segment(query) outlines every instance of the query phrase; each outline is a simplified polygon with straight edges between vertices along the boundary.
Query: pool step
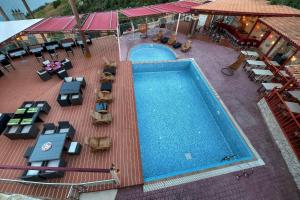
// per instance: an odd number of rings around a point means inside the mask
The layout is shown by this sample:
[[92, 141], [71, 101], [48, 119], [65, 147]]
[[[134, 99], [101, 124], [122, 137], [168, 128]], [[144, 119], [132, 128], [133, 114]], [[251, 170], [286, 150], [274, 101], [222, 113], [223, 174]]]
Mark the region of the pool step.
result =
[[[203, 171], [178, 177], [171, 178], [158, 181], [145, 183], [143, 186], [143, 191], [146, 192], [157, 190], [173, 186], [179, 185], [196, 181], [212, 177], [230, 173], [244, 170], [264, 165], [265, 164], [263, 160], [262, 159], [258, 159], [258, 160], [248, 162], [221, 168], [216, 169], [212, 170]], [[255, 174], [255, 170], [254, 168], [254, 172]]]

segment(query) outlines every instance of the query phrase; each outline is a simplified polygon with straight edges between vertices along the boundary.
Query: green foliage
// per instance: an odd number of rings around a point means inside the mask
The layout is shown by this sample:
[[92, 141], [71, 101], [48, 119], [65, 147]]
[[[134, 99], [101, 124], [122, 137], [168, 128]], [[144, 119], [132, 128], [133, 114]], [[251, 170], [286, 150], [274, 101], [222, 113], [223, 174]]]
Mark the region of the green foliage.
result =
[[300, 9], [300, 1], [298, 0], [270, 0], [270, 3], [273, 4], [280, 4], [285, 5], [296, 8]]
[[52, 4], [55, 9], [61, 4], [61, 0], [55, 0]]

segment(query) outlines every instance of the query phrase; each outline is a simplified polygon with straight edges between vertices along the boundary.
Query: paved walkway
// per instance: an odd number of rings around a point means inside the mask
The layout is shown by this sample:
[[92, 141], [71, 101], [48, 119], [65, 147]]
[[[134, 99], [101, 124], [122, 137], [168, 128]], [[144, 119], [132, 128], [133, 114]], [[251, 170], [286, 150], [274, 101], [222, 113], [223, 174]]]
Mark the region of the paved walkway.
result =
[[[284, 162], [282, 157], [269, 132], [257, 107], [257, 91], [258, 85], [250, 81], [244, 71], [240, 69], [231, 77], [227, 77], [221, 74], [220, 69], [232, 63], [237, 58], [238, 54], [235, 50], [211, 43], [193, 40], [193, 49], [186, 54], [182, 54], [180, 51], [176, 51], [179, 56], [194, 58], [225, 103], [266, 164], [265, 166], [254, 168], [254, 174], [248, 178], [242, 177], [239, 181], [234, 177], [239, 173], [233, 173], [178, 186], [161, 190], [145, 193], [142, 190], [142, 186], [129, 187], [119, 190], [116, 198], [120, 200], [127, 199], [175, 199], [212, 200], [216, 199], [241, 200], [295, 200], [300, 199], [299, 192]], [[131, 41], [122, 39], [122, 53], [123, 59], [126, 58], [127, 52], [123, 49], [129, 49], [133, 46], [142, 42], [151, 42], [148, 39]], [[180, 35], [178, 40], [185, 41], [184, 36]]]

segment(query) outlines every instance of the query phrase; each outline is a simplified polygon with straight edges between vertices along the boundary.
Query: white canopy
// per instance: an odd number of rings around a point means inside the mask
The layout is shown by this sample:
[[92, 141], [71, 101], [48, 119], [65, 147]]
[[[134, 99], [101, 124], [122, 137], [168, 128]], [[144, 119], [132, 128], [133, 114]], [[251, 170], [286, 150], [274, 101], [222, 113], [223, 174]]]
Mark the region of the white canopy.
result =
[[1, 43], [16, 35], [29, 27], [42, 20], [43, 19], [29, 19], [27, 20], [8, 21], [0, 21], [0, 43]]

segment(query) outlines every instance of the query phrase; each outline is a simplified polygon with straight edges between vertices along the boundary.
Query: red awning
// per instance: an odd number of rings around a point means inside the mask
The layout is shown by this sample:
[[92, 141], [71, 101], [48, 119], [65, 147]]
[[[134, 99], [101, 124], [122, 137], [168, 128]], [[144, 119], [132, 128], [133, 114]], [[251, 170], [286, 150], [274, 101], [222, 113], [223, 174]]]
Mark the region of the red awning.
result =
[[192, 7], [200, 5], [200, 3], [191, 2], [187, 1], [177, 1], [179, 2], [174, 2], [170, 3], [160, 4], [148, 6], [136, 8], [130, 8], [121, 10], [120, 12], [126, 16], [130, 18], [135, 17], [147, 16], [163, 14], [172, 13], [186, 13], [190, 12]]
[[27, 32], [33, 33], [50, 32], [67, 32], [72, 31], [73, 28], [76, 23], [76, 20], [74, 16], [65, 16], [63, 17], [52, 17], [45, 19], [34, 25], [30, 27], [25, 30]]
[[103, 12], [93, 13], [89, 15], [82, 27], [82, 30], [87, 31], [87, 30], [92, 31], [100, 31], [113, 30], [117, 30], [118, 22], [117, 12], [115, 11], [111, 11], [109, 12]]

